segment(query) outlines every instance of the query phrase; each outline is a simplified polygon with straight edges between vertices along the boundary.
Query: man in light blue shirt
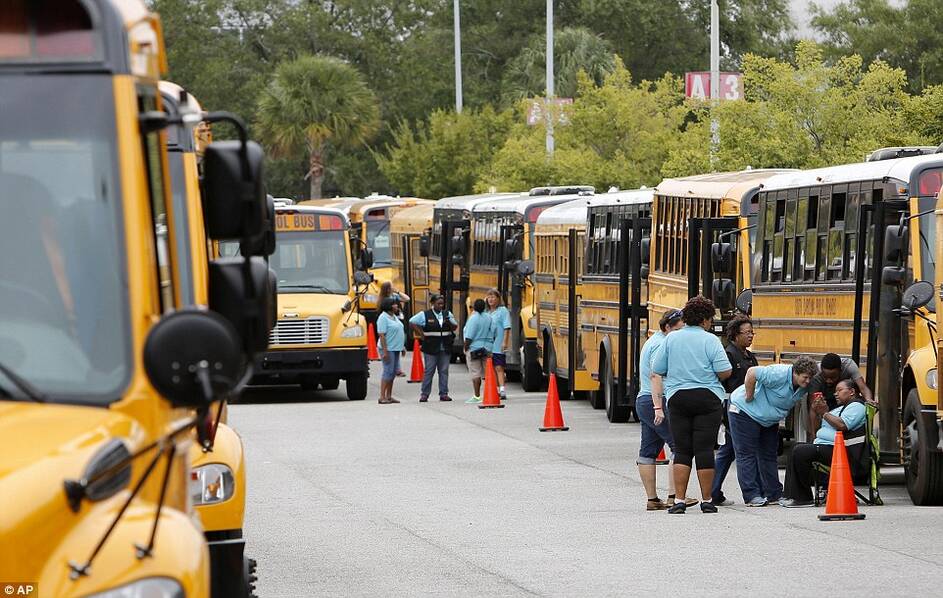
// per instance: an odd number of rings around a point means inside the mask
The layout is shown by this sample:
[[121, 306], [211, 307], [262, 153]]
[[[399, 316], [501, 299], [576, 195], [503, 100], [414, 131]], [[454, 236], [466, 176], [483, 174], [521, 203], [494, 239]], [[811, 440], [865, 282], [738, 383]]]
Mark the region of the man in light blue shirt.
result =
[[791, 364], [777, 364], [751, 367], [747, 372], [744, 383], [731, 394], [728, 417], [731, 437], [734, 445], [739, 483], [746, 506], [759, 507], [778, 500], [782, 494], [782, 486], [779, 481], [777, 457], [779, 441], [779, 423], [798, 401], [805, 399], [808, 385], [819, 369], [815, 361], [805, 356], [800, 356]]
[[824, 398], [816, 398], [811, 406], [822, 418], [822, 424], [813, 443], [799, 443], [794, 446], [787, 463], [784, 494], [779, 504], [785, 507], [796, 507], [813, 506], [813, 496], [811, 491], [813, 471], [812, 467], [813, 463], [831, 464], [836, 432], [842, 430], [848, 452], [849, 464], [854, 477], [858, 461], [855, 457], [862, 450], [867, 450], [865, 443], [869, 442], [866, 434], [867, 408], [858, 395], [855, 381], [848, 379], [838, 381], [835, 389], [835, 400], [839, 406], [829, 411]]

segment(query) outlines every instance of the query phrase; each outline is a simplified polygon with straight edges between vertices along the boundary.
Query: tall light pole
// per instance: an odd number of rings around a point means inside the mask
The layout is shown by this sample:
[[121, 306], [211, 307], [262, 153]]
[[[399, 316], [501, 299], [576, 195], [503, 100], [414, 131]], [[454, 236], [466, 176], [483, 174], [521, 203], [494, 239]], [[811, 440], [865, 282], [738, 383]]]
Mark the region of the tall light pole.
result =
[[454, 57], [455, 79], [455, 105], [457, 113], [461, 113], [463, 105], [462, 74], [461, 65], [461, 47], [460, 24], [460, 15], [459, 0], [453, 0], [454, 42]]
[[712, 168], [716, 161], [716, 155], [719, 148], [720, 138], [719, 123], [716, 116], [716, 109], [719, 99], [719, 13], [718, 0], [711, 0], [710, 63], [710, 91], [712, 116], [711, 117], [711, 136], [710, 159]]
[[554, 73], [553, 50], [554, 46], [553, 35], [553, 0], [547, 0], [546, 5], [546, 95], [545, 103], [546, 127], [546, 149], [548, 158], [552, 157], [554, 150], [553, 119], [551, 102], [554, 95]]

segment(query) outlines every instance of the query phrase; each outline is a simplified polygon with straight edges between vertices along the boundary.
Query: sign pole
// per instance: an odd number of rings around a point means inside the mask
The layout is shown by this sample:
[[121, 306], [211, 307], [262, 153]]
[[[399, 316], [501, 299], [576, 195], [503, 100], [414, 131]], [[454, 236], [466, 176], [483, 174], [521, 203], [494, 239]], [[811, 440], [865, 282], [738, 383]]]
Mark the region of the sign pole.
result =
[[719, 9], [717, 0], [711, 0], [710, 63], [710, 70], [711, 126], [710, 124], [711, 134], [710, 159], [711, 168], [715, 170], [716, 156], [719, 148], [720, 138], [719, 123], [716, 116], [716, 110], [719, 98]]
[[554, 150], [553, 116], [551, 108], [551, 104], [554, 93], [554, 65], [553, 50], [554, 46], [553, 35], [553, 0], [547, 0], [546, 5], [546, 94], [545, 108], [546, 128], [546, 150], [548, 159], [552, 158]]
[[460, 13], [459, 0], [453, 0], [454, 42], [454, 57], [455, 79], [455, 105], [457, 113], [461, 113], [463, 106], [462, 74], [461, 63]]

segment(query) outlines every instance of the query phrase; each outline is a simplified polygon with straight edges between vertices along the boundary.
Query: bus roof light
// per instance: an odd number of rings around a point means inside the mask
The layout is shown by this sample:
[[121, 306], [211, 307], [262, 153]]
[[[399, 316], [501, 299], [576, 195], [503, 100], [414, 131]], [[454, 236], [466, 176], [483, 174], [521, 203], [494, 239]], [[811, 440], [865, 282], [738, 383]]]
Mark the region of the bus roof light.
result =
[[0, 23], [0, 60], [14, 61], [39, 59], [44, 61], [86, 59], [92, 59], [98, 57], [97, 38], [91, 17], [81, 2], [77, 0], [7, 0]]

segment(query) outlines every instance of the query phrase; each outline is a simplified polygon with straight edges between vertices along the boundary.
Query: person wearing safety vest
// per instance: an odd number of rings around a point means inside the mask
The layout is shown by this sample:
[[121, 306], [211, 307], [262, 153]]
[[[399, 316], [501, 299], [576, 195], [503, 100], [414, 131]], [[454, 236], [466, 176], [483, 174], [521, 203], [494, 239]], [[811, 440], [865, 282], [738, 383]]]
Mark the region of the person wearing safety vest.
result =
[[413, 316], [409, 321], [412, 330], [419, 337], [424, 361], [424, 371], [419, 402], [427, 402], [431, 392], [433, 375], [438, 371], [439, 401], [450, 401], [448, 383], [450, 362], [457, 323], [451, 312], [445, 310], [445, 299], [440, 295], [433, 294], [431, 298], [432, 309], [426, 310]]

